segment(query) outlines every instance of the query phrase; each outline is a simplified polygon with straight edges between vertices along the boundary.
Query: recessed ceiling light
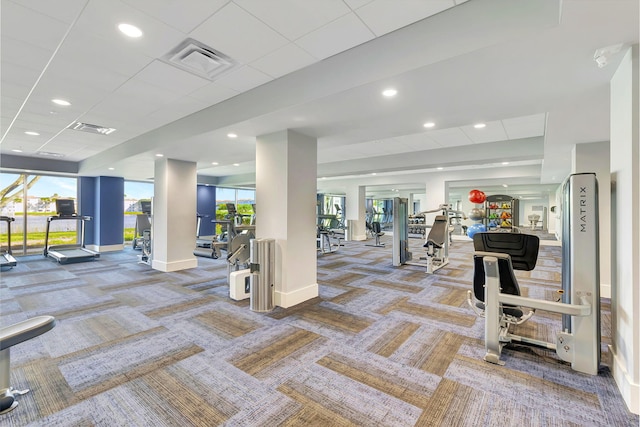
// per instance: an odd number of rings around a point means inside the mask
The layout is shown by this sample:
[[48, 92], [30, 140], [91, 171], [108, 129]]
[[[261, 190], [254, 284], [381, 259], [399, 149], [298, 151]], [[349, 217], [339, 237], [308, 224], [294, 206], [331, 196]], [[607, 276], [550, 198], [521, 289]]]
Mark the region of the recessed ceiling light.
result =
[[41, 135], [37, 132], [33, 131], [25, 131], [24, 133], [31, 136], [36, 136]]
[[241, 165], [238, 164], [240, 163], [233, 163], [233, 166], [237, 166], [236, 167]]
[[229, 133], [226, 135], [230, 138], [237, 138], [238, 135], [234, 133]]
[[378, 174], [374, 172], [375, 173], [371, 173], [371, 175], [375, 175], [374, 176]]
[[508, 162], [502, 162], [502, 165], [507, 165], [510, 163]]
[[506, 188], [509, 186], [506, 184], [501, 185], [505, 188]]
[[431, 128], [435, 126], [435, 123], [433, 122], [427, 122], [422, 125], [426, 128]]
[[62, 106], [70, 106], [71, 104], [70, 102], [63, 99], [52, 99], [51, 101], [56, 104]]
[[116, 168], [111, 167], [109, 167], [108, 170], [112, 171]]
[[441, 167], [437, 167], [437, 170], [442, 170], [445, 168]]
[[13, 149], [10, 151], [18, 153], [24, 152], [22, 150], [18, 149]]
[[219, 165], [219, 163], [217, 162], [212, 162], [211, 164], [215, 166]]
[[163, 154], [159, 153], [154, 156], [158, 157], [163, 157]]
[[392, 97], [396, 95], [397, 94], [397, 90], [392, 88], [388, 88], [382, 92], [383, 96], [388, 97]]
[[478, 123], [474, 125], [474, 128], [479, 129], [486, 127], [486, 124], [484, 123]]
[[122, 23], [118, 25], [118, 29], [124, 34], [129, 37], [133, 38], [137, 38], [142, 36], [142, 31], [137, 27], [133, 25], [125, 23]]

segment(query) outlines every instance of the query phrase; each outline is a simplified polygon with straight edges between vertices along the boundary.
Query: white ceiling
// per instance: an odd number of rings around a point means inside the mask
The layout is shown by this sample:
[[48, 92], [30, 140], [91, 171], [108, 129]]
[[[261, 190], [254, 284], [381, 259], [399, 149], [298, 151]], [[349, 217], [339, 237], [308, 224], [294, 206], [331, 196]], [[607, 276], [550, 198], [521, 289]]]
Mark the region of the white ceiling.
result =
[[[420, 188], [420, 173], [473, 169], [481, 180], [487, 165], [523, 162], [537, 165], [531, 184], [559, 183], [570, 171], [570, 152], [573, 144], [607, 140], [609, 132], [608, 83], [623, 53], [610, 56], [608, 67], [598, 68], [592, 58], [595, 49], [623, 42], [627, 46], [638, 42], [638, 0], [307, 0], [303, 2], [292, 0], [1, 0], [1, 141], [2, 167], [55, 171], [62, 163], [84, 175], [109, 175], [141, 180], [151, 179], [156, 154], [197, 163], [199, 176], [224, 184], [251, 185], [255, 168], [255, 137], [288, 127], [318, 138], [318, 170], [319, 186], [335, 192], [355, 177], [380, 172], [389, 185]], [[162, 58], [188, 37], [203, 43], [236, 60], [235, 66], [213, 81], [167, 64]], [[118, 129], [109, 135], [95, 135], [66, 128], [76, 121]], [[145, 34], [139, 39], [128, 39], [116, 29], [120, 22], [136, 24]], [[388, 100], [381, 96], [382, 89], [396, 87], [399, 95]], [[71, 106], [61, 107], [51, 103], [51, 98], [69, 99]], [[428, 130], [421, 125], [429, 120], [436, 124]], [[472, 127], [477, 122], [487, 123], [483, 130]], [[25, 131], [39, 132], [38, 136], [25, 135]], [[229, 140], [229, 131], [239, 136]]]

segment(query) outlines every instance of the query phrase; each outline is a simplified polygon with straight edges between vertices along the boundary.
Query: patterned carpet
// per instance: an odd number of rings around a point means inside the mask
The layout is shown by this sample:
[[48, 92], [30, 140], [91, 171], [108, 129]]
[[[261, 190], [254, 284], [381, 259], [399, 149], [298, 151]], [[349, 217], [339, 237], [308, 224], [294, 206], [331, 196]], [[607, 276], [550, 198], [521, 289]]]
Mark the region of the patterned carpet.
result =
[[[319, 297], [295, 307], [262, 314], [249, 311], [248, 300], [237, 302], [228, 299], [225, 261], [200, 258], [198, 269], [165, 274], [136, 263], [135, 250], [104, 254], [96, 261], [62, 266], [38, 256], [19, 259], [19, 266], [1, 275], [1, 324], [7, 325], [35, 315], [50, 314], [59, 319], [56, 329], [12, 348], [12, 384], [17, 388], [30, 388], [32, 393], [19, 397], [20, 406], [0, 419], [1, 426], [415, 426], [638, 426], [638, 417], [628, 413], [609, 371], [605, 352], [598, 377], [574, 372], [551, 352], [520, 346], [504, 350], [505, 367], [484, 363], [483, 323], [466, 304], [466, 291], [470, 288], [472, 273], [472, 243], [456, 241], [451, 248], [451, 264], [430, 277], [419, 266], [391, 267], [391, 241], [384, 235], [385, 248], [366, 247], [363, 242], [348, 242], [337, 253], [318, 256]], [[519, 275], [524, 295], [551, 299], [559, 288], [561, 251], [558, 246], [543, 246], [536, 270]], [[561, 323], [558, 315], [539, 313], [517, 332], [550, 340]], [[608, 301], [602, 301], [603, 351], [609, 342], [610, 314]], [[420, 241], [414, 240], [415, 252], [420, 252]]]

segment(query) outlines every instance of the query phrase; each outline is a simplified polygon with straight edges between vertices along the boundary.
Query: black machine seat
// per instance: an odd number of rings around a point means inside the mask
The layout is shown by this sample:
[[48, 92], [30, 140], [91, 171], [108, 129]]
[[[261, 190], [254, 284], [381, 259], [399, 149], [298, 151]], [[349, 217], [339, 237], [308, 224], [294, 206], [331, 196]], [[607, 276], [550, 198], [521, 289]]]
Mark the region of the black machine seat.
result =
[[382, 230], [380, 223], [376, 221], [375, 221], [371, 224], [372, 228], [372, 232], [377, 236], [381, 236], [385, 234]]
[[[539, 246], [539, 240], [537, 236], [519, 233], [499, 233], [477, 233], [473, 236], [474, 248], [476, 252], [474, 256], [474, 295], [478, 302], [479, 308], [484, 308], [484, 297], [485, 275], [483, 260], [484, 256], [497, 256], [501, 292], [513, 295], [520, 295], [520, 288], [513, 270], [529, 271], [534, 269], [537, 261]], [[506, 306], [502, 308], [504, 313], [518, 318], [524, 316], [520, 307]]]
[[443, 215], [437, 215], [432, 226], [428, 236], [427, 241], [424, 245], [424, 247], [429, 247], [427, 246], [432, 245], [437, 248], [442, 248], [444, 244], [447, 237], [447, 231], [448, 222], [447, 217]]

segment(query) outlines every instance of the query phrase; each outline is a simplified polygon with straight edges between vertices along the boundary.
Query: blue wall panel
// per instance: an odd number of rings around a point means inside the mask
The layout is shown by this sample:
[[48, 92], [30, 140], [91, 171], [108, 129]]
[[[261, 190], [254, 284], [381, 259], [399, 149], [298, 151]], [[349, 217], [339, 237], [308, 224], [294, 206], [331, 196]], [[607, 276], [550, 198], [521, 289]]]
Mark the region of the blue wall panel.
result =
[[96, 200], [95, 196], [97, 192], [96, 190], [97, 180], [95, 177], [80, 177], [78, 180], [78, 200], [77, 204], [78, 214], [80, 215], [93, 217], [92, 221], [85, 222], [85, 244], [88, 245], [97, 244], [97, 239], [99, 223], [96, 217]]
[[215, 219], [216, 203], [216, 186], [197, 185], [197, 213], [198, 213], [204, 216], [201, 221], [200, 235], [204, 236], [213, 235], [215, 234], [215, 229], [214, 224], [210, 222]]
[[96, 221], [99, 225], [98, 245], [102, 246], [115, 245], [123, 244], [124, 220], [124, 179], [119, 177], [106, 177], [102, 176], [97, 178], [97, 190], [96, 194], [97, 204], [97, 211], [96, 215], [99, 219]]

